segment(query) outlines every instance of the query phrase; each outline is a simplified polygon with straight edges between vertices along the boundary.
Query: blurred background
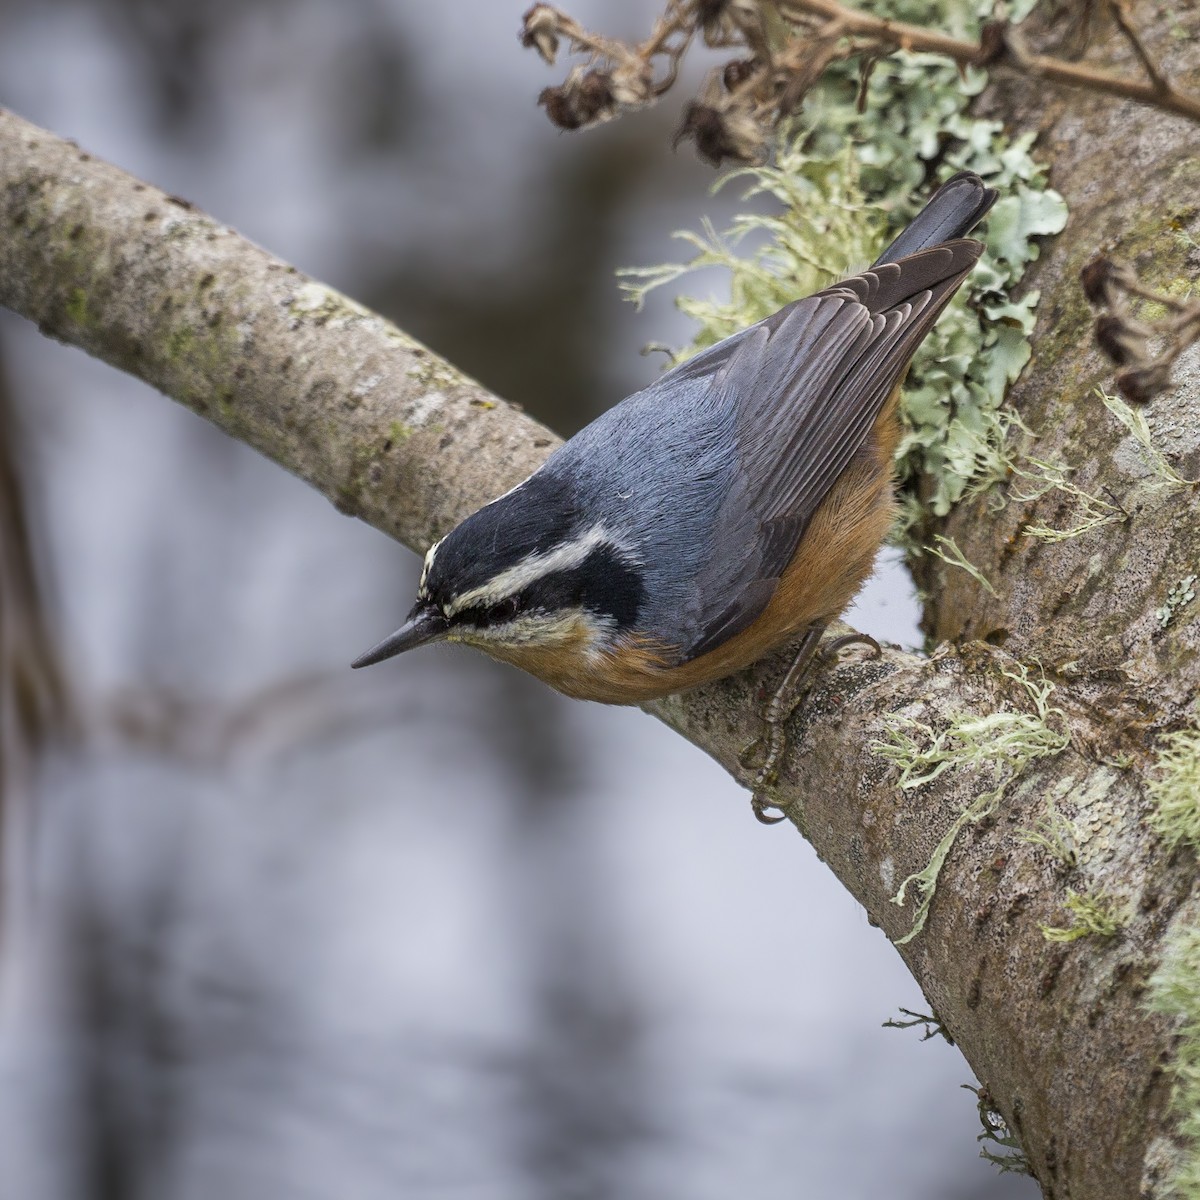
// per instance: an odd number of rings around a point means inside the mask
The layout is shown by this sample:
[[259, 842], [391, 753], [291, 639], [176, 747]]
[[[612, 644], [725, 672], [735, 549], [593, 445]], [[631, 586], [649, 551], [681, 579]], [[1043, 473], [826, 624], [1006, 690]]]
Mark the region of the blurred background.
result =
[[[698, 752], [642, 714], [573, 703], [471, 652], [441, 646], [360, 675], [345, 666], [409, 607], [416, 557], [335, 511], [305, 486], [157, 395], [0, 311], [0, 743], [4, 765], [3, 967], [0, 971], [0, 1195], [6, 1200], [508, 1197], [556, 1200], [888, 1197], [892, 1200], [1030, 1200], [1035, 1186], [979, 1160], [973, 1077], [955, 1048], [880, 1023], [924, 1002], [894, 951], [790, 827], [759, 827], [743, 792]], [[618, 298], [614, 268], [677, 258], [671, 230], [731, 215], [735, 189], [710, 199], [711, 170], [668, 149], [673, 107], [571, 137], [553, 131], [533, 100], [561, 77], [516, 43], [523, 0], [392, 0], [1, 0], [0, 103], [196, 204], [310, 273], [365, 302], [565, 434], [654, 375], [661, 360], [638, 356], [644, 342], [685, 342], [689, 331], [664, 294], [640, 316]], [[894, 563], [870, 584], [852, 620], [891, 641], [917, 641], [912, 586]], [[641, 33], [655, 5], [633, 0], [572, 0], [572, 13], [612, 33]]]

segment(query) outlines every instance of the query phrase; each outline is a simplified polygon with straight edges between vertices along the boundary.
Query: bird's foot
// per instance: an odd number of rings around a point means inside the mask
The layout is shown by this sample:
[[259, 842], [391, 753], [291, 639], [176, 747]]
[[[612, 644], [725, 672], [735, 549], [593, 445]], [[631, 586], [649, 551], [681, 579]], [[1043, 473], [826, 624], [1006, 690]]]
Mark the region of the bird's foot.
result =
[[881, 654], [881, 648], [875, 639], [862, 633], [854, 633], [837, 637], [816, 655], [825, 624], [810, 626], [800, 645], [792, 664], [769, 701], [763, 715], [764, 733], [741, 757], [742, 765], [748, 767], [749, 752], [763, 747], [762, 761], [757, 766], [751, 788], [751, 806], [755, 818], [763, 824], [776, 824], [786, 819], [786, 808], [771, 799], [778, 777], [779, 768], [787, 748], [786, 724], [801, 701], [809, 683], [815, 657], [828, 662], [850, 645], [865, 644], [872, 648], [876, 658]]
[[[771, 799], [781, 762], [787, 749], [786, 724], [802, 698], [805, 683], [810, 672], [814, 655], [825, 628], [825, 624], [815, 624], [807, 630], [791, 665], [768, 702], [763, 714], [764, 735], [753, 745], [764, 747], [764, 753], [751, 785], [751, 805], [755, 818], [762, 823], [770, 825], [782, 822], [786, 817], [786, 809]], [[768, 810], [774, 810], [780, 815], [770, 815]]]

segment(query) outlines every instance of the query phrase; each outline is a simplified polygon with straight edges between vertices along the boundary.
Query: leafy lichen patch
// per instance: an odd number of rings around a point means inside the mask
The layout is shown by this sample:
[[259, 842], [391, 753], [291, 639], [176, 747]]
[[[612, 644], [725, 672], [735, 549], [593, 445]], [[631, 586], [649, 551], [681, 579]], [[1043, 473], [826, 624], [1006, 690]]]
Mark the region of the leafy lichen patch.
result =
[[1032, 827], [1018, 832], [1018, 840], [1039, 847], [1063, 870], [1072, 871], [1079, 866], [1079, 834], [1073, 822], [1062, 813], [1051, 798], [1045, 812]]
[[375, 319], [372, 313], [340, 292], [314, 281], [308, 281], [299, 287], [288, 307], [293, 314], [323, 324], [333, 321], [346, 321], [362, 319]]
[[[987, 82], [984, 71], [958, 68], [933, 56], [901, 53], [873, 65], [866, 104], [860, 109], [861, 76], [851, 64], [836, 65], [810, 97], [803, 122], [781, 135], [774, 165], [733, 173], [723, 179], [750, 179], [745, 199], [768, 196], [778, 203], [778, 212], [740, 214], [724, 237], [706, 224], [699, 233], [679, 234], [695, 251], [689, 263], [625, 271], [625, 288], [636, 302], [651, 288], [676, 281], [688, 271], [716, 265], [727, 270], [731, 290], [727, 302], [681, 297], [677, 305], [700, 324], [692, 344], [676, 355], [676, 362], [872, 260], [886, 239], [914, 215], [928, 174], [944, 178], [959, 169], [973, 169], [1002, 192], [986, 226], [987, 250], [975, 272], [918, 352], [901, 401], [906, 430], [898, 451], [901, 476], [913, 494], [922, 479], [922, 505], [901, 505], [910, 523], [925, 511], [944, 516], [957, 500], [1003, 479], [1012, 465], [1005, 446], [1012, 422], [1003, 405], [1005, 390], [1027, 363], [1038, 295], [1034, 290], [1015, 300], [1011, 293], [1039, 252], [1037, 238], [1063, 229], [1067, 210], [1031, 154], [1034, 134], [1009, 138], [999, 123], [972, 118], [969, 103]], [[992, 14], [991, 0], [949, 0], [937, 6], [938, 24], [975, 32]], [[884, 0], [874, 8], [880, 16], [919, 21], [930, 17], [926, 0]], [[894, 537], [909, 549], [918, 548], [907, 524]]]
[[1073, 522], [1062, 526], [1049, 525], [1043, 521], [1030, 522], [1021, 527], [1024, 536], [1048, 543], [1068, 541], [1108, 525], [1127, 520], [1127, 514], [1119, 505], [1083, 489], [1070, 479], [1071, 467], [1028, 455], [1013, 469], [1014, 483], [1009, 496], [1020, 503], [1034, 503], [1055, 490], [1073, 502]]
[[67, 316], [75, 325], [83, 326], [89, 323], [89, 309], [87, 291], [83, 288], [77, 286], [71, 290], [66, 307]]
[[1065, 926], [1040, 925], [1041, 932], [1047, 941], [1062, 943], [1071, 942], [1087, 937], [1112, 938], [1128, 923], [1128, 914], [1120, 910], [1115, 899], [1101, 891], [1083, 892], [1068, 889], [1064, 902], [1064, 907], [1070, 916], [1070, 923]]
[[[1193, 912], [1185, 908], [1176, 918], [1165, 942], [1164, 957], [1149, 982], [1149, 1008], [1176, 1021], [1177, 1040], [1169, 1070], [1173, 1078], [1172, 1104], [1178, 1119], [1178, 1132], [1185, 1146], [1181, 1153], [1177, 1147], [1170, 1160], [1170, 1194], [1188, 1200], [1200, 1200], [1200, 927]], [[1149, 823], [1169, 848], [1200, 846], [1200, 728], [1191, 727], [1165, 735], [1145, 785], [1151, 805]]]
[[1178, 610], [1192, 603], [1196, 598], [1196, 588], [1198, 577], [1195, 573], [1189, 573], [1173, 585], [1169, 591], [1163, 605], [1155, 610], [1155, 616], [1160, 629], [1165, 629], [1174, 618]]
[[1148, 485], [1156, 490], [1169, 491], [1189, 490], [1197, 486], [1200, 481], [1186, 479], [1174, 468], [1155, 442], [1145, 414], [1141, 411], [1133, 408], [1120, 397], [1109, 394], [1102, 389], [1097, 389], [1097, 394], [1107, 408], [1121, 422], [1133, 439], [1140, 457], [1149, 471]]
[[412, 397], [405, 411], [406, 421], [410, 429], [422, 428], [430, 424], [431, 418], [444, 412], [448, 398], [440, 391], [426, 390]]
[[967, 559], [955, 540], [941, 535], [935, 535], [933, 545], [926, 546], [925, 550], [951, 566], [957, 567], [967, 572], [986, 591], [993, 596], [997, 595], [995, 588], [977, 567]]

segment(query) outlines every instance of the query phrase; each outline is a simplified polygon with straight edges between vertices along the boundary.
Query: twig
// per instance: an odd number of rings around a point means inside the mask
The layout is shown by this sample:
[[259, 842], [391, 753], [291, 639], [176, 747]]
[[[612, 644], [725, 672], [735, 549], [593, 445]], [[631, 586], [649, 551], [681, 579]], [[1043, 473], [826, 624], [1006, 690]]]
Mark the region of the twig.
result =
[[843, 21], [848, 31], [900, 49], [944, 55], [963, 66], [1003, 64], [1027, 74], [1072, 87], [1078, 87], [1136, 101], [1200, 122], [1200, 99], [1175, 89], [1153, 64], [1119, 0], [1112, 0], [1112, 11], [1122, 33], [1129, 40], [1150, 82], [1124, 78], [1088, 65], [1029, 52], [1010, 26], [994, 24], [988, 28], [997, 31], [979, 43], [962, 40], [919, 26], [877, 18], [848, 8], [834, 0], [784, 0], [780, 10], [793, 21], [809, 17]]
[[[1129, 17], [1124, 0], [1103, 0], [1140, 65], [1144, 78], [1128, 78], [1086, 64], [1031, 52], [1017, 28], [999, 19], [984, 25], [978, 42], [960, 39], [927, 27], [877, 17], [832, 0], [690, 0], [669, 0], [647, 40], [633, 45], [592, 33], [550, 4], [535, 4], [524, 16], [519, 38], [553, 64], [561, 38], [567, 39], [573, 52], [588, 56], [585, 64], [575, 66], [561, 85], [544, 89], [539, 98], [552, 122], [566, 129], [579, 129], [656, 102], [675, 82], [681, 59], [698, 34], [707, 46], [748, 53], [711, 70], [699, 96], [686, 106], [684, 120], [675, 140], [694, 138], [700, 155], [717, 165], [726, 159], [755, 164], [764, 160], [771, 130], [794, 111], [833, 64], [855, 56], [862, 60], [861, 103], [873, 63], [897, 50], [928, 53], [951, 60], [962, 68], [999, 66], [1040, 80], [1132, 100], [1200, 122], [1200, 98], [1175, 88], [1154, 61]], [[766, 10], [773, 9], [791, 26], [789, 38], [771, 48]]]
[[1130, 44], [1144, 71], [1160, 94], [1171, 90], [1170, 85], [1150, 56], [1140, 36], [1133, 26], [1126, 7], [1125, 0], [1109, 0], [1109, 9], [1119, 30]]

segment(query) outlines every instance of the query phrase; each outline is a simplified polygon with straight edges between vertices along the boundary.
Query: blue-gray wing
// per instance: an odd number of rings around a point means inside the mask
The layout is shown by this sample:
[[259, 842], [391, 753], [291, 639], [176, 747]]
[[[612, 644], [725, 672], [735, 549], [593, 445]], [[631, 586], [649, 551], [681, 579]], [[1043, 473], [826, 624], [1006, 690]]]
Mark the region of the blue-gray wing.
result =
[[697, 573], [689, 602], [676, 618], [685, 635], [680, 660], [694, 659], [747, 627], [764, 610], [812, 517], [863, 443], [918, 347], [983, 250], [978, 242], [960, 239], [872, 269], [795, 303], [688, 361], [657, 383], [654, 390], [679, 384], [710, 389], [714, 409], [732, 413], [733, 473], [712, 525], [712, 541]]

